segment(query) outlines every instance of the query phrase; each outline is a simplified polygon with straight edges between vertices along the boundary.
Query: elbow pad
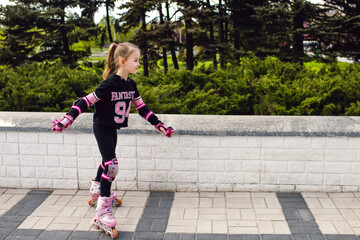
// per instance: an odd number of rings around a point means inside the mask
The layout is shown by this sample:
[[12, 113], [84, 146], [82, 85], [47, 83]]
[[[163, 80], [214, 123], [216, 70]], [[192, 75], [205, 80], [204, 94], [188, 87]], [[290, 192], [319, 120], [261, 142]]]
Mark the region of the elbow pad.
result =
[[149, 108], [143, 101], [141, 97], [138, 98], [140, 99], [134, 100], [133, 99], [132, 103], [138, 112], [140, 116], [141, 116], [148, 121], [153, 125], [160, 123], [160, 122], [157, 117]]
[[68, 113], [70, 115], [75, 119], [83, 112], [85, 112], [90, 106], [94, 104], [98, 101], [101, 100], [96, 97], [95, 93], [91, 93], [86, 96], [82, 98], [76, 100], [73, 104]]

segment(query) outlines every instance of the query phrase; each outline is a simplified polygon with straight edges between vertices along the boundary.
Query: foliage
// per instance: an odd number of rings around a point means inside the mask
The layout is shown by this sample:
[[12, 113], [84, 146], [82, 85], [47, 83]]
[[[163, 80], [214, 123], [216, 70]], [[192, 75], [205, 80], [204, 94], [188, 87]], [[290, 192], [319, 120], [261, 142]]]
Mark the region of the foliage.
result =
[[88, 68], [83, 69], [79, 67], [72, 68], [65, 66], [59, 62], [51, 63], [47, 62], [39, 63], [26, 64], [20, 67], [13, 68], [8, 66], [0, 66], [0, 95], [3, 97], [0, 99], [1, 111], [8, 111], [67, 111], [73, 101], [78, 97], [83, 96], [88, 92], [94, 90], [101, 80], [101, 71]]
[[[322, 64], [313, 69], [314, 63], [306, 64], [283, 62], [273, 56], [262, 60], [256, 57], [250, 58], [241, 58], [239, 65], [228, 65], [227, 70], [216, 70], [211, 65], [206, 68], [204, 64], [192, 71], [182, 70], [172, 70], [165, 74], [160, 71], [151, 72], [150, 77], [146, 77], [139, 74], [132, 76], [137, 83], [140, 92], [147, 105], [156, 113], [179, 114], [217, 114], [240, 115], [329, 115], [333, 116], [348, 115], [360, 115], [360, 102], [358, 97], [360, 93], [360, 66], [356, 64], [340, 65], [332, 64]], [[103, 62], [95, 63], [87, 62], [81, 65], [71, 67], [63, 65], [59, 62], [51, 63], [46, 62], [29, 64], [14, 68], [4, 66], [0, 66], [0, 93], [2, 97], [0, 101], [0, 111], [67, 111], [73, 101], [94, 90], [100, 84], [103, 67]]]

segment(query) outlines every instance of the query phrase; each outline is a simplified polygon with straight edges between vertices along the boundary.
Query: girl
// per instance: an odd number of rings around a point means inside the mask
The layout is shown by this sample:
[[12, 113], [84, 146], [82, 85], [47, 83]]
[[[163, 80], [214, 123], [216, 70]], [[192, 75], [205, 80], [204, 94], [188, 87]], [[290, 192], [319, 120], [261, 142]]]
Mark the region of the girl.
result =
[[91, 105], [95, 105], [95, 109], [93, 117], [93, 130], [102, 158], [102, 162], [98, 169], [96, 177], [92, 182], [90, 190], [90, 194], [93, 200], [97, 200], [96, 215], [92, 221], [94, 225], [99, 227], [114, 238], [118, 237], [115, 229], [116, 221], [112, 213], [112, 206], [113, 200], [117, 198], [110, 191], [111, 185], [117, 174], [118, 170], [118, 161], [116, 158], [115, 151], [117, 140], [117, 129], [128, 126], [128, 120], [131, 104], [135, 107], [139, 114], [153, 125], [158, 130], [168, 137], [172, 137], [174, 133], [171, 127], [166, 127], [148, 107], [143, 101], [137, 88], [135, 81], [129, 78], [129, 74], [135, 74], [140, 66], [140, 49], [136, 46], [130, 43], [124, 43], [118, 44], [112, 43], [109, 47], [106, 67], [103, 73], [103, 81], [95, 91], [82, 98], [76, 100], [66, 115], [59, 121], [55, 119], [53, 122], [52, 130], [57, 133], [69, 128], [75, 119]]

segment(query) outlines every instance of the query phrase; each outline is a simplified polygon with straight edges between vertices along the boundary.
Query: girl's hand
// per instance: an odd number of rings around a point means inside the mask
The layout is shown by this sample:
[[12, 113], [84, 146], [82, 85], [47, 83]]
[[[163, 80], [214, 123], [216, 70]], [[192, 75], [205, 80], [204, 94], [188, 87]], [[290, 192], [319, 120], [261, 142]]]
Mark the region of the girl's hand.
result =
[[159, 130], [158, 131], [162, 132], [164, 135], [170, 138], [174, 135], [174, 131], [172, 127], [165, 127], [161, 121], [159, 124], [155, 125], [155, 128]]

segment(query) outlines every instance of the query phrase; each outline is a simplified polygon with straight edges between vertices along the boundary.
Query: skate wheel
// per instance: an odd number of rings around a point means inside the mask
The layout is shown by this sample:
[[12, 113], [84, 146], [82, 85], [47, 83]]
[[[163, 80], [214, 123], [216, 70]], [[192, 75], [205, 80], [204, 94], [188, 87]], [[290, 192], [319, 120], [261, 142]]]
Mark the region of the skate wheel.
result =
[[114, 228], [112, 229], [112, 233], [111, 237], [112, 239], [116, 239], [118, 236], [117, 230]]
[[92, 207], [96, 206], [95, 205], [95, 201], [94, 203], [93, 199], [90, 199], [88, 202], [88, 204]]
[[120, 207], [122, 205], [122, 201], [119, 199], [115, 199], [114, 202], [114, 206], [116, 207]]

